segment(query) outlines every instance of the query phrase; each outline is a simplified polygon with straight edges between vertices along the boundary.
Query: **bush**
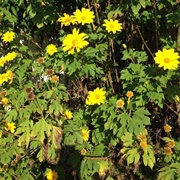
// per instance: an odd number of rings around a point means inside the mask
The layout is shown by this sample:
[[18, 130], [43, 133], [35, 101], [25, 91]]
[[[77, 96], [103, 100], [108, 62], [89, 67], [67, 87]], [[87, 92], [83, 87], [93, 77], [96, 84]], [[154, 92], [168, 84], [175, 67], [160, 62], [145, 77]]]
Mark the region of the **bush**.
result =
[[179, 59], [180, 43], [179, 2], [170, 0], [166, 1], [162, 0], [157, 2], [148, 0], [120, 1], [60, 1], [52, 0], [47, 2], [39, 1], [34, 2], [29, 0], [13, 1], [6, 0], [0, 3], [0, 35], [1, 41], [0, 50], [0, 128], [0, 177], [4, 180], [18, 179], [23, 180], [46, 179], [51, 180], [62, 179], [104, 179], [108, 180], [115, 179], [147, 179], [152, 180], [156, 179], [163, 180], [180, 179], [180, 140], [179, 136], [180, 114], [180, 76]]

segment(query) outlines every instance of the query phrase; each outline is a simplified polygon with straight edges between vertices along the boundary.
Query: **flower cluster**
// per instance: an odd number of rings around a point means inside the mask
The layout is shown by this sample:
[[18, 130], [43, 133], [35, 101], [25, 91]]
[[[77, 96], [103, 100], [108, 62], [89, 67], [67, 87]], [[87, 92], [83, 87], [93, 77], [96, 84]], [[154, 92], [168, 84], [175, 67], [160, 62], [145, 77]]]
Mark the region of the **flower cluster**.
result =
[[[95, 18], [94, 13], [94, 12], [89, 10], [89, 9], [82, 8], [81, 10], [77, 9], [73, 14], [74, 15], [70, 15], [66, 13], [62, 14], [65, 16], [58, 18], [58, 20], [56, 21], [61, 22], [61, 23], [62, 28], [64, 26], [68, 26], [71, 24], [76, 25], [74, 24], [79, 24], [83, 25], [93, 23], [93, 19]], [[67, 51], [69, 55], [70, 54], [74, 54], [75, 50], [78, 52], [80, 52], [80, 50], [89, 44], [85, 39], [89, 38], [88, 37], [87, 34], [83, 33], [79, 33], [79, 29], [74, 28], [72, 34], [69, 34], [64, 38], [63, 43], [63, 51]], [[102, 25], [105, 26], [107, 31], [109, 32], [113, 32], [114, 35], [117, 31], [121, 31], [123, 25], [116, 20], [109, 19], [111, 20], [107, 21], [109, 20], [104, 20], [105, 23]]]
[[97, 104], [99, 105], [104, 103], [105, 99], [105, 96], [106, 92], [102, 89], [104, 88], [99, 89], [101, 88], [97, 88], [93, 91], [89, 91], [88, 94], [86, 101], [86, 104], [89, 105], [93, 105]]
[[61, 25], [68, 26], [71, 24], [74, 24], [72, 25], [79, 23], [77, 24], [81, 24], [83, 25], [93, 23], [94, 16], [94, 12], [89, 10], [89, 9], [82, 8], [81, 10], [77, 9], [73, 14], [74, 15], [70, 15], [65, 13], [63, 15], [65, 16], [58, 18], [58, 20], [56, 21], [61, 22]]
[[4, 34], [3, 34], [2, 38], [3, 42], [9, 42], [13, 41], [15, 37], [15, 33], [11, 31], [8, 31]]
[[8, 81], [9, 80], [10, 80], [9, 84], [11, 84], [13, 80], [13, 76], [14, 76], [11, 70], [8, 70], [6, 73], [0, 74], [0, 85], [3, 84], [3, 83]]
[[137, 137], [137, 138], [140, 142], [140, 146], [143, 148], [146, 148], [147, 146], [147, 141], [146, 134], [144, 133], [140, 133]]
[[174, 49], [163, 49], [161, 52], [160, 50], [154, 55], [156, 55], [154, 59], [157, 64], [159, 64], [159, 67], [163, 67], [165, 69], [163, 70], [169, 69], [174, 70], [178, 68], [179, 63], [178, 59], [180, 58], [179, 54], [176, 52], [174, 52]]
[[3, 57], [0, 58], [0, 66], [3, 67], [4, 67], [4, 64], [15, 59], [17, 55], [17, 53], [13, 51], [14, 52], [9, 53]]

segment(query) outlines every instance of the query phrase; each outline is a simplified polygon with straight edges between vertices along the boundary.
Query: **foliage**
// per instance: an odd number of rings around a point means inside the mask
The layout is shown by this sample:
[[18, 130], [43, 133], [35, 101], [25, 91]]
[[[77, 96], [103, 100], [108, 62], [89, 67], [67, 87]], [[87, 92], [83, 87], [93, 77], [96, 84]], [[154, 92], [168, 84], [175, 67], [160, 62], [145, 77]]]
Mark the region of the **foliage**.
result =
[[7, 180], [16, 179], [73, 179], [104, 179], [108, 180], [117, 179], [164, 179], [169, 180], [180, 179], [180, 143], [179, 139], [180, 111], [180, 86], [179, 45], [180, 32], [179, 11], [180, 5], [178, 1], [166, 0], [152, 1], [148, 0], [118, 1], [85, 1], [81, 0], [73, 1], [68, 0], [64, 1], [51, 0], [47, 1], [15, 0], [5, 0], [0, 2], [0, 89], [0, 178]]

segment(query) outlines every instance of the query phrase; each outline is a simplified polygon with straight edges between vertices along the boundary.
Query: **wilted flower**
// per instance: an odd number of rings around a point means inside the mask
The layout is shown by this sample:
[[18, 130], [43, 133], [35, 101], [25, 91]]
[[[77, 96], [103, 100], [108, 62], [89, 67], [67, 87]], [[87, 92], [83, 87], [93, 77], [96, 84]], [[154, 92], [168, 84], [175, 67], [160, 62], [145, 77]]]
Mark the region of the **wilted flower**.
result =
[[40, 64], [44, 63], [44, 57], [39, 57], [37, 61], [38, 61], [39, 65]]
[[46, 71], [46, 75], [49, 76], [53, 75], [54, 74], [54, 70], [52, 69], [47, 69]]
[[35, 98], [35, 96], [33, 92], [31, 92], [27, 94], [27, 99], [30, 100], [34, 100]]
[[81, 151], [81, 155], [85, 155], [87, 152], [85, 148], [84, 147]]

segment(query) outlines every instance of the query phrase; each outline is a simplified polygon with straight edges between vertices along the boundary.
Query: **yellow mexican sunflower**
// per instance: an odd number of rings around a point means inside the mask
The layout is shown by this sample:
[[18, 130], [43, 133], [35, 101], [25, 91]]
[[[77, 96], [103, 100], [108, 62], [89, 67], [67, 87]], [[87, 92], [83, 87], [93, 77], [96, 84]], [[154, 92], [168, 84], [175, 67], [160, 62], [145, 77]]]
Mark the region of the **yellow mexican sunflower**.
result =
[[3, 128], [7, 131], [11, 131], [11, 133], [14, 133], [15, 131], [15, 127], [16, 129], [15, 123], [12, 122], [11, 124], [10, 122]]
[[119, 23], [118, 20], [109, 19], [111, 20], [109, 20], [105, 19], [104, 22], [106, 22], [102, 25], [105, 26], [107, 31], [109, 32], [107, 33], [112, 32], [113, 32], [114, 35], [117, 31], [121, 32], [122, 28], [122, 23]]
[[69, 26], [71, 23], [74, 24], [76, 23], [76, 21], [74, 17], [75, 16], [71, 16], [68, 14], [64, 13], [63, 15], [65, 16], [58, 18], [57, 22], [61, 22], [62, 27], [64, 25], [65, 26]]
[[7, 105], [7, 104], [9, 100], [8, 99], [4, 97], [5, 98], [2, 98], [1, 102], [3, 105]]
[[7, 77], [6, 73], [2, 73], [4, 74], [0, 74], [0, 85], [3, 84], [3, 83], [8, 81], [8, 77]]
[[171, 132], [172, 127], [170, 125], [166, 124], [164, 127], [164, 131], [167, 132]]
[[100, 89], [99, 87], [97, 88], [93, 91], [89, 91], [88, 94], [86, 101], [86, 104], [89, 105], [93, 105], [98, 104], [99, 106], [102, 102], [103, 105], [105, 99], [105, 95], [106, 93], [103, 89], [103, 88]]
[[0, 66], [3, 67], [4, 67], [4, 65], [7, 61], [6, 57], [1, 57], [0, 60]]
[[147, 142], [145, 140], [140, 142], [140, 146], [143, 148], [146, 148], [147, 146]]
[[118, 99], [120, 100], [117, 100], [116, 105], [117, 108], [123, 108], [124, 106], [124, 101], [122, 99]]
[[81, 135], [84, 141], [88, 141], [89, 137], [89, 130], [85, 129], [82, 129], [81, 133], [83, 134]]
[[3, 34], [2, 38], [3, 42], [9, 42], [13, 41], [15, 37], [15, 33], [12, 31], [8, 31], [4, 34]]
[[53, 44], [49, 44], [46, 48], [46, 52], [50, 55], [52, 55], [57, 52], [57, 47]]
[[68, 34], [63, 41], [62, 47], [63, 45], [63, 51], [68, 51], [68, 54], [74, 54], [75, 48], [78, 53], [80, 50], [81, 49], [88, 45], [89, 44], [86, 40], [85, 42], [85, 39], [88, 38], [87, 34], [83, 33], [79, 33], [79, 29], [75, 29], [77, 28], [73, 29], [73, 33], [72, 34]]
[[64, 116], [69, 119], [72, 119], [73, 115], [73, 113], [71, 111], [67, 110], [64, 112]]
[[11, 84], [13, 80], [14, 75], [11, 70], [8, 70], [6, 73], [7, 78], [10, 80], [9, 84]]
[[172, 138], [172, 140], [168, 141], [168, 147], [173, 148], [174, 148], [175, 144], [175, 142]]
[[82, 24], [83, 25], [87, 23], [88, 24], [92, 23], [95, 16], [94, 17], [94, 12], [89, 10], [89, 9], [82, 8], [81, 11], [78, 9], [73, 13], [75, 18], [77, 22]]
[[155, 58], [154, 59], [157, 64], [159, 64], [159, 67], [163, 67], [165, 69], [163, 70], [169, 69], [174, 70], [178, 68], [179, 63], [178, 59], [180, 58], [179, 54], [176, 52], [174, 52], [174, 49], [163, 49], [162, 51], [160, 50], [155, 54]]
[[47, 180], [57, 180], [58, 179], [58, 175], [56, 171], [50, 170], [49, 171], [46, 175]]
[[59, 81], [59, 77], [57, 75], [53, 75], [51, 78], [51, 82], [53, 83], [57, 83]]
[[14, 60], [17, 55], [17, 53], [13, 51], [13, 52], [7, 54], [5, 57], [7, 61], [11, 61]]
[[132, 98], [134, 95], [132, 91], [128, 91], [126, 94], [126, 95], [128, 98]]
[[167, 155], [171, 155], [173, 153], [171, 148], [169, 147], [165, 147], [164, 149], [164, 153]]

